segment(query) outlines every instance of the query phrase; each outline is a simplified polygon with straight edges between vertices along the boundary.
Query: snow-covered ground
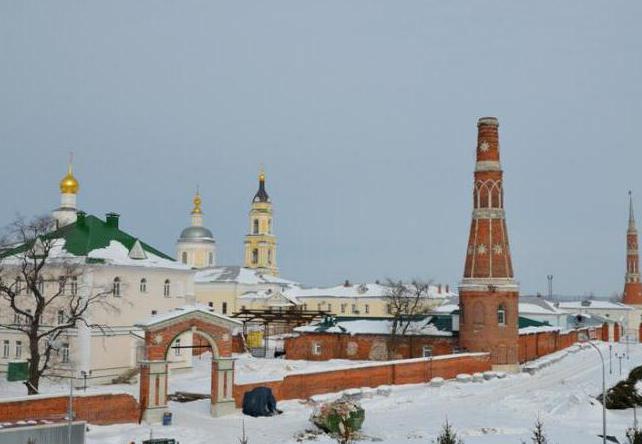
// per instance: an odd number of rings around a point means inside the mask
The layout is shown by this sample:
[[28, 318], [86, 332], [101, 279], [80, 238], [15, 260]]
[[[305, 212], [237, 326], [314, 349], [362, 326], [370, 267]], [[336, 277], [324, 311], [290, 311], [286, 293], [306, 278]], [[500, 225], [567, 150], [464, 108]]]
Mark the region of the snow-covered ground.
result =
[[[363, 431], [368, 437], [380, 439], [383, 444], [404, 443], [430, 443], [447, 417], [467, 444], [514, 443], [529, 442], [530, 430], [538, 415], [542, 418], [549, 441], [561, 444], [588, 444], [601, 442], [601, 404], [592, 398], [601, 391], [601, 365], [596, 350], [586, 349], [568, 355], [531, 375], [526, 373], [511, 375], [504, 379], [475, 383], [460, 383], [449, 381], [439, 389], [423, 384], [391, 387], [389, 396], [371, 390], [361, 402], [367, 413]], [[90, 444], [120, 444], [134, 441], [138, 443], [150, 436], [177, 438], [182, 444], [237, 443], [243, 420], [251, 443], [271, 444], [295, 444], [294, 435], [311, 427], [308, 419], [314, 407], [299, 401], [280, 402], [278, 407], [285, 412], [278, 417], [262, 418], [245, 417], [239, 413], [225, 417], [213, 418], [209, 416], [209, 399], [190, 403], [169, 403], [174, 416], [173, 425], [168, 427], [140, 425], [92, 426], [87, 438]], [[336, 367], [339, 363], [306, 363], [299, 361], [261, 360], [244, 357], [239, 362], [239, 376], [246, 373], [248, 380], [268, 379], [292, 371], [320, 369], [324, 366]], [[198, 362], [192, 374], [174, 375], [170, 380], [172, 389], [192, 391], [202, 385], [210, 386], [206, 366]], [[623, 431], [633, 423], [633, 411], [607, 411], [608, 433], [618, 436], [622, 443]], [[623, 360], [622, 378], [626, 376], [629, 369], [642, 364], [642, 345], [631, 345], [631, 360]], [[618, 361], [613, 358], [613, 375], [608, 375], [608, 346], [601, 345], [607, 359], [607, 380], [609, 386], [620, 379]], [[613, 351], [625, 352], [625, 345], [616, 345]], [[331, 443], [330, 438], [322, 437], [316, 443]]]

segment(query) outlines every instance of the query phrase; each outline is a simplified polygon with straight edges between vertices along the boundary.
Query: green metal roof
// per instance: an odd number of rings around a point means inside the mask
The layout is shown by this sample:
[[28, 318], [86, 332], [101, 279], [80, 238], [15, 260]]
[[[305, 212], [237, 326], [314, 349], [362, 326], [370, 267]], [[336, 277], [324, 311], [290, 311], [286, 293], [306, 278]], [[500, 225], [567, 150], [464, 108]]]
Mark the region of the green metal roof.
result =
[[[112, 223], [104, 221], [93, 215], [80, 215], [77, 221], [47, 234], [45, 238], [52, 239], [65, 239], [64, 249], [75, 256], [87, 256], [94, 250], [108, 247], [112, 241], [120, 242], [126, 249], [131, 250], [137, 240], [138, 240], [145, 251], [168, 260], [175, 261], [173, 258], [143, 242], [137, 238], [121, 230]], [[0, 257], [8, 257], [19, 253], [25, 250], [26, 245], [22, 245], [4, 252]]]
[[551, 325], [547, 322], [542, 322], [538, 321], [528, 318], [523, 317], [519, 317], [518, 328], [534, 327], [549, 326]]

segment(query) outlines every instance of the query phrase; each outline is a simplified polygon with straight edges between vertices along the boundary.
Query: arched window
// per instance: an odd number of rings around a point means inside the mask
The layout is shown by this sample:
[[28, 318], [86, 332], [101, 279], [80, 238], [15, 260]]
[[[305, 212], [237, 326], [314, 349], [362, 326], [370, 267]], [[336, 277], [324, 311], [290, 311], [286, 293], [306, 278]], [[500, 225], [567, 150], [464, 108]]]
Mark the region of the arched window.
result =
[[115, 277], [113, 281], [113, 285], [112, 292], [114, 296], [119, 297], [121, 296], [121, 281], [119, 277]]
[[139, 287], [139, 291], [142, 293], [146, 293], [147, 291], [147, 282], [146, 278], [142, 278], [140, 281]]
[[187, 264], [187, 252], [182, 252], [182, 259], [181, 259], [183, 264]]
[[502, 303], [498, 306], [497, 313], [497, 317], [498, 325], [506, 325], [506, 312], [505, 307]]
[[208, 261], [209, 265], [212, 265], [213, 263], [213, 253], [211, 252], [210, 251]]
[[167, 278], [164, 282], [163, 290], [163, 294], [165, 297], [169, 297], [170, 295], [170, 280], [168, 279]]
[[227, 302], [222, 302], [222, 314], [227, 314]]
[[78, 292], [78, 283], [77, 278], [78, 277], [75, 276], [71, 277], [70, 288], [71, 294], [72, 296], [76, 296]]
[[272, 221], [270, 218], [268, 221], [268, 234], [271, 234], [272, 232]]
[[268, 264], [272, 265], [272, 251], [270, 248], [268, 251]]
[[258, 219], [254, 219], [253, 222], [253, 234], [259, 234], [259, 221]]
[[258, 262], [258, 258], [259, 254], [258, 249], [253, 249], [252, 254], [252, 262], [253, 264], [257, 264]]

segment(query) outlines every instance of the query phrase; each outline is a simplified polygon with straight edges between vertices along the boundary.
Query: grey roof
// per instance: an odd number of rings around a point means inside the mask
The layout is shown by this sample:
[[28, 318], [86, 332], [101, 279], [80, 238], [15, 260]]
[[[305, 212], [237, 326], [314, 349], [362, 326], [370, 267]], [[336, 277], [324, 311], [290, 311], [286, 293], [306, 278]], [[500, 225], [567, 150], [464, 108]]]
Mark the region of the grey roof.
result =
[[212, 232], [208, 229], [204, 227], [200, 226], [191, 226], [186, 228], [182, 231], [180, 236], [179, 241], [200, 241], [213, 242], [214, 238]]

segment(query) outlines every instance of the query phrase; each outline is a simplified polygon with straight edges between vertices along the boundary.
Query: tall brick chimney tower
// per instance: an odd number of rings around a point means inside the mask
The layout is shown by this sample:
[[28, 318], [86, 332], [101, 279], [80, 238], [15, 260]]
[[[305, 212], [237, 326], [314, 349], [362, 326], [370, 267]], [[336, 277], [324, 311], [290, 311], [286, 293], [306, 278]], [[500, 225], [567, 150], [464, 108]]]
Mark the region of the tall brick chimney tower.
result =
[[460, 344], [463, 349], [473, 352], [490, 352], [492, 364], [510, 366], [518, 363], [518, 284], [514, 279], [504, 211], [502, 175], [499, 152], [498, 121], [495, 117], [483, 117], [478, 120], [478, 138], [474, 181], [472, 218], [463, 278], [459, 288], [460, 320]]
[[642, 285], [640, 282], [638, 245], [638, 234], [635, 221], [632, 198], [632, 194], [629, 190], [629, 218], [627, 234], [627, 269], [625, 277], [625, 284], [623, 296], [623, 303], [630, 305], [642, 305]]

